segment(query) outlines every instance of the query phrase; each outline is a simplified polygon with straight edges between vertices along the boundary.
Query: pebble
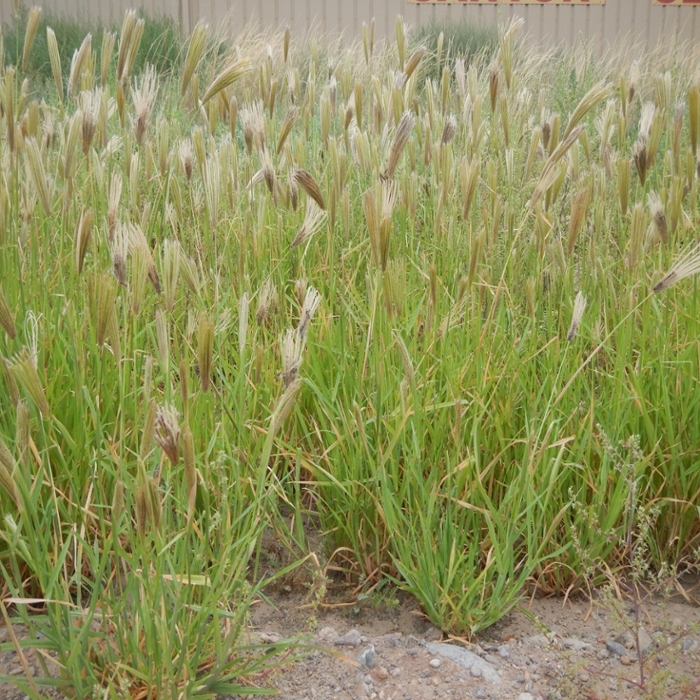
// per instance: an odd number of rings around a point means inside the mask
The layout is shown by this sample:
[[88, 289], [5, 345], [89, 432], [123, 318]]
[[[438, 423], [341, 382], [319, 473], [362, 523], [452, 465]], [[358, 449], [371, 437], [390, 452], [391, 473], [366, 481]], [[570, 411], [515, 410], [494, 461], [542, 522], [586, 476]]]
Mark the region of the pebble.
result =
[[437, 658], [434, 658], [430, 660], [429, 665], [433, 668], [438, 669], [441, 665], [441, 660]]
[[276, 644], [282, 640], [282, 635], [272, 632], [264, 632], [260, 634], [260, 639], [263, 643], [268, 644]]
[[583, 672], [579, 674], [579, 680], [583, 683], [588, 683], [590, 680], [590, 676], [587, 672]]
[[517, 698], [517, 700], [534, 700], [534, 696], [533, 696], [529, 693], [520, 693]]
[[[641, 653], [644, 654], [653, 646], [654, 642], [647, 632], [641, 626], [637, 632], [637, 636]], [[628, 630], [614, 638], [615, 641], [623, 645], [629, 650], [636, 650], [637, 642], [634, 635]]]
[[475, 689], [474, 693], [474, 697], [481, 700], [487, 698], [488, 696], [485, 690], [484, 689], [479, 687]]
[[317, 636], [320, 641], [324, 641], [331, 642], [338, 638], [338, 634], [336, 630], [332, 627], [326, 626], [319, 631]]
[[390, 671], [390, 675], [395, 678], [397, 678], [401, 676], [403, 672], [403, 671], [400, 667], [396, 667]]
[[627, 655], [622, 655], [619, 660], [622, 665], [628, 666], [632, 664], [633, 662], [632, 658]]
[[500, 657], [506, 659], [510, 658], [510, 653], [509, 649], [507, 645], [504, 645], [499, 648], [498, 652]]
[[608, 640], [606, 643], [606, 647], [608, 651], [618, 656], [624, 656], [628, 653], [626, 647], [619, 643], [613, 640]]
[[480, 678], [482, 675], [482, 671], [480, 667], [475, 667], [474, 666], [471, 670], [470, 672], [473, 678]]
[[373, 676], [377, 681], [382, 681], [386, 680], [389, 676], [388, 670], [384, 667], [379, 667], [373, 672]]
[[376, 660], [375, 649], [373, 645], [369, 644], [363, 649], [357, 657], [357, 661], [361, 664], [359, 665], [369, 668], [373, 668], [376, 664]]
[[426, 678], [430, 677], [431, 674], [429, 669], [425, 669], [425, 670], [421, 672], [420, 677], [422, 678]]
[[496, 657], [490, 654], [487, 654], [483, 657], [485, 661], [486, 661], [492, 665], [496, 666], [500, 666], [500, 660]]
[[361, 644], [362, 640], [360, 633], [355, 629], [353, 629], [346, 634], [340, 637], [337, 637], [334, 641], [334, 645], [349, 646], [358, 646]]
[[493, 667], [471, 651], [456, 646], [451, 644], [445, 644], [429, 643], [427, 646], [429, 653], [449, 659], [453, 661], [473, 673], [475, 668], [479, 669], [485, 681], [498, 685], [501, 681], [499, 674]]
[[569, 637], [562, 640], [563, 645], [567, 648], [571, 649], [575, 651], [582, 651], [587, 650], [592, 648], [592, 645], [579, 639], [573, 637]]
[[683, 653], [687, 653], [694, 650], [697, 646], [697, 643], [695, 639], [691, 637], [684, 637], [681, 642], [681, 646]]

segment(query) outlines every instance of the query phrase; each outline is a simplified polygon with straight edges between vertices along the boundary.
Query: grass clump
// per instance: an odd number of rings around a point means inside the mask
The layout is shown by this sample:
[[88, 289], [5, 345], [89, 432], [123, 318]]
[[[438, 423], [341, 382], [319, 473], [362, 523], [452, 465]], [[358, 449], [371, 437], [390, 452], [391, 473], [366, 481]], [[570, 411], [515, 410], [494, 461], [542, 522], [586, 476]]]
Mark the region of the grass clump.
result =
[[[648, 75], [637, 75], [636, 64], [596, 62], [588, 53], [539, 53], [516, 41], [518, 22], [498, 31], [498, 56], [481, 54], [468, 63], [443, 49], [439, 81], [424, 77], [424, 58], [399, 20], [395, 41], [375, 46], [370, 36], [348, 48], [297, 43], [291, 35], [245, 35], [226, 45], [200, 24], [180, 52], [186, 59], [169, 75], [135, 68], [147, 26], [131, 11], [97, 63], [94, 38], [83, 38], [65, 84], [63, 58], [48, 58], [47, 88], [26, 81], [39, 37], [16, 66], [2, 69], [0, 148], [6, 175], [0, 182], [0, 406], [1, 596], [31, 630], [30, 644], [47, 652], [41, 678], [14, 679], [29, 695], [43, 682], [73, 696], [208, 697], [215, 692], [263, 692], [271, 657], [246, 636], [246, 611], [272, 576], [260, 573], [269, 532], [316, 563], [315, 603], [322, 602], [326, 572], [335, 571], [370, 588], [392, 581], [416, 596], [437, 626], [467, 638], [505, 615], [528, 587], [560, 593], [595, 580], [590, 559], [608, 573], [629, 567], [629, 542], [645, 553], [650, 572], [698, 571], [700, 446], [697, 270], [698, 170], [692, 124], [697, 121], [696, 50], [648, 58]], [[321, 523], [325, 550], [309, 552], [303, 522]], [[635, 446], [620, 469], [620, 444]], [[630, 514], [654, 512], [646, 524]]]

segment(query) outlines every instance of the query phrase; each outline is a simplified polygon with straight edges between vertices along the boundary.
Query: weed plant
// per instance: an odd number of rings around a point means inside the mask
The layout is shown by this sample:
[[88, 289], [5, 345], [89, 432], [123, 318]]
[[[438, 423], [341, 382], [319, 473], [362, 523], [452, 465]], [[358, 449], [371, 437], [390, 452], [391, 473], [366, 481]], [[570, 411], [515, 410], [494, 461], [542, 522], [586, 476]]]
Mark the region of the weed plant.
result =
[[[552, 54], [519, 43], [517, 22], [498, 31], [498, 54], [469, 62], [446, 52], [438, 78], [426, 76], [428, 51], [415, 45], [399, 20], [395, 40], [375, 46], [371, 25], [350, 48], [296, 40], [289, 32], [223, 44], [204, 24], [194, 29], [172, 74], [137, 68], [146, 23], [130, 12], [113, 42], [82, 41], [68, 65], [46, 31], [51, 81], [42, 92], [25, 80], [39, 32], [36, 15], [0, 79], [0, 351], [2, 375], [0, 397], [0, 560], [4, 612], [22, 617], [46, 664], [42, 679], [15, 679], [31, 697], [44, 682], [76, 697], [208, 697], [217, 692], [260, 692], [276, 654], [264, 655], [246, 636], [246, 610], [268, 580], [260, 572], [264, 531], [305, 550], [303, 523], [310, 510], [323, 526], [326, 551], [313, 553], [321, 582], [333, 570], [371, 587], [390, 579], [417, 596], [435, 624], [465, 638], [502, 617], [528, 585], [552, 593], [585, 584], [589, 557], [614, 571], [629, 560], [622, 543], [644, 543], [651, 571], [697, 570], [700, 421], [697, 234], [700, 107], [696, 49], [660, 50], [633, 61], [630, 49], [600, 60], [584, 49]], [[633, 465], [622, 474], [610, 448], [635, 436]], [[632, 483], [636, 512], [654, 512], [653, 524], [640, 533], [629, 508]]]

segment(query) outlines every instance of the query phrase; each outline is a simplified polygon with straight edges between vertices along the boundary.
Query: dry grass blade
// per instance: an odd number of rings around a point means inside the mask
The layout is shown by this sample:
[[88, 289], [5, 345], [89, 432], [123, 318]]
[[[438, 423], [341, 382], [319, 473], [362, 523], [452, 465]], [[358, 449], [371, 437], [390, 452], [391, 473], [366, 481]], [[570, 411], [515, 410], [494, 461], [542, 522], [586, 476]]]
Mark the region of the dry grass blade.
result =
[[25, 141], [26, 153], [26, 159], [28, 170], [36, 188], [41, 204], [47, 217], [51, 215], [51, 194], [39, 147], [34, 138], [30, 138]]
[[321, 210], [325, 210], [325, 202], [319, 186], [314, 177], [307, 171], [297, 167], [293, 172], [292, 177], [294, 184], [301, 188], [307, 195], [313, 199]]
[[206, 104], [213, 96], [217, 95], [220, 91], [225, 89], [235, 82], [248, 72], [248, 59], [244, 58], [235, 62], [227, 67], [218, 75], [214, 79], [205, 93], [201, 100], [202, 105]]

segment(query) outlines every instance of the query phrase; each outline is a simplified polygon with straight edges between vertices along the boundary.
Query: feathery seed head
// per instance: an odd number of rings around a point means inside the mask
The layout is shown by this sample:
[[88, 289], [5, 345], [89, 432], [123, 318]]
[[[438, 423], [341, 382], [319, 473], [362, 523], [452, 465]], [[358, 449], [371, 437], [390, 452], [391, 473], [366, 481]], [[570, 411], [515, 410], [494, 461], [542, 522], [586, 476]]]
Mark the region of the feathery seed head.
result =
[[445, 146], [451, 143], [455, 136], [457, 131], [457, 122], [456, 118], [452, 115], [448, 115], [445, 120], [441, 140], [441, 145]]
[[135, 136], [137, 144], [141, 145], [148, 126], [148, 122], [154, 105], [158, 90], [157, 78], [155, 68], [149, 64], [132, 92], [132, 100], [136, 114], [135, 127]]
[[113, 32], [105, 31], [103, 34], [101, 54], [101, 68], [100, 73], [101, 85], [103, 88], [106, 86], [114, 49], [116, 38], [116, 34]]
[[46, 30], [47, 36], [47, 43], [51, 67], [60, 102], [63, 102], [64, 96], [64, 90], [60, 56], [59, 50], [55, 33], [49, 26]]
[[682, 253], [673, 265], [657, 284], [654, 286], [653, 291], [657, 294], [671, 287], [686, 278], [696, 275], [700, 270], [700, 244], [696, 244]]
[[0, 326], [3, 328], [10, 339], [14, 339], [17, 334], [16, 332], [15, 321], [4, 293], [0, 285]]
[[180, 92], [181, 96], [184, 96], [200, 60], [206, 44], [208, 29], [208, 25], [201, 20], [195, 27], [190, 37], [186, 57], [183, 66], [183, 71], [181, 79]]
[[280, 340], [282, 360], [282, 371], [281, 376], [286, 390], [293, 382], [296, 378], [301, 365], [304, 341], [300, 335], [293, 329], [287, 329], [285, 336]]
[[664, 207], [658, 194], [654, 190], [648, 194], [648, 205], [658, 234], [664, 244], [668, 244], [668, 225]]
[[277, 291], [275, 286], [269, 278], [264, 284], [261, 289], [258, 296], [258, 302], [256, 314], [256, 321], [259, 326], [263, 325], [271, 310], [276, 309], [277, 303]]
[[14, 379], [18, 384], [22, 386], [44, 418], [50, 417], [50, 408], [44, 392], [32, 354], [24, 347], [18, 356], [8, 362], [8, 368]]
[[308, 326], [321, 302], [321, 294], [313, 287], [308, 287], [305, 296], [297, 329], [297, 334], [303, 343], [305, 340]]
[[312, 175], [306, 170], [299, 168], [295, 168], [292, 172], [292, 178], [295, 184], [303, 189], [306, 194], [314, 200], [320, 209], [325, 210], [325, 202], [318, 183]]
[[68, 93], [71, 97], [79, 95], [80, 90], [82, 76], [92, 52], [91, 34], [87, 34], [79, 48], [75, 50], [72, 58], [69, 76], [68, 87]]
[[29, 58], [34, 41], [37, 32], [42, 10], [40, 7], [32, 7], [28, 14], [24, 40], [22, 59], [22, 71], [26, 73], [28, 66]]
[[128, 225], [120, 224], [116, 229], [111, 246], [111, 253], [114, 275], [120, 285], [126, 287], [127, 285], [127, 259], [129, 243], [129, 234]]
[[587, 303], [586, 299], [580, 291], [576, 295], [570, 327], [567, 336], [567, 341], [571, 342], [577, 334]]
[[187, 137], [180, 142], [179, 153], [181, 165], [187, 181], [190, 182], [192, 177], [193, 167], [193, 159], [192, 142]]
[[304, 220], [301, 227], [297, 233], [290, 247], [294, 248], [305, 243], [319, 231], [327, 219], [327, 213], [318, 207], [315, 200], [308, 200]]
[[398, 125], [389, 151], [389, 155], [386, 169], [383, 175], [384, 179], [392, 179], [402, 153], [413, 129], [415, 122], [415, 118], [412, 112], [406, 111], [402, 115]]
[[175, 407], [167, 406], [158, 407], [156, 414], [154, 439], [156, 443], [164, 452], [173, 466], [177, 466], [179, 459], [179, 448], [180, 428], [178, 422], [178, 415]]
[[302, 384], [301, 379], [297, 378], [292, 380], [287, 384], [284, 392], [273, 412], [271, 419], [271, 426], [270, 430], [273, 437], [282, 428], [286, 420], [294, 405], [296, 396], [300, 389]]
[[83, 153], [87, 156], [95, 134], [97, 126], [97, 118], [100, 107], [101, 95], [96, 89], [92, 91], [84, 91], [79, 94], [78, 101], [82, 115], [81, 133], [82, 135], [82, 147]]

